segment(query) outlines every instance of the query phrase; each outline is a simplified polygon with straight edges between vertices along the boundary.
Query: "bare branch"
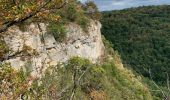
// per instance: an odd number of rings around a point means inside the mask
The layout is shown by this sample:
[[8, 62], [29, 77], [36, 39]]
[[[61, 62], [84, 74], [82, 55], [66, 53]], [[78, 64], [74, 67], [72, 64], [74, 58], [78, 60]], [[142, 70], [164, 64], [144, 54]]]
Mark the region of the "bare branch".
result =
[[150, 78], [153, 84], [158, 88], [161, 93], [162, 93], [163, 97], [167, 97], [166, 96], [164, 92], [154, 81], [152, 77], [151, 70], [149, 68], [149, 72], [148, 70], [150, 77]]
[[170, 92], [170, 84], [169, 79], [169, 75], [166, 71], [167, 77], [167, 87]]

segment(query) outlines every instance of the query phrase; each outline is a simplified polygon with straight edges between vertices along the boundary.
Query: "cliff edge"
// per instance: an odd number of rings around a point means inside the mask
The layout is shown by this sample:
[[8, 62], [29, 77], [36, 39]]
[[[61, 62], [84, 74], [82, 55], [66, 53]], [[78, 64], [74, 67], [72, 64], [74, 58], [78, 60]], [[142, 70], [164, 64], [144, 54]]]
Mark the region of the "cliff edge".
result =
[[5, 61], [6, 63], [10, 63], [15, 69], [19, 69], [29, 63], [34, 71], [33, 71], [35, 75], [39, 75], [45, 68], [43, 67], [53, 66], [57, 65], [57, 63], [66, 61], [72, 57], [77, 56], [91, 60], [93, 62], [98, 62], [104, 53], [104, 46], [102, 41], [101, 34], [100, 30], [101, 26], [100, 22], [96, 21], [91, 21], [91, 22], [88, 28], [87, 32], [84, 32], [80, 26], [73, 23], [71, 23], [65, 26], [66, 30], [66, 37], [65, 41], [61, 42], [57, 42], [52, 34], [47, 34], [47, 27], [44, 23], [40, 23], [39, 25], [33, 23], [29, 25], [27, 25], [26, 31], [22, 31], [16, 26], [13, 27], [8, 30], [5, 35], [5, 41], [10, 50], [10, 53], [6, 55], [8, 56]]

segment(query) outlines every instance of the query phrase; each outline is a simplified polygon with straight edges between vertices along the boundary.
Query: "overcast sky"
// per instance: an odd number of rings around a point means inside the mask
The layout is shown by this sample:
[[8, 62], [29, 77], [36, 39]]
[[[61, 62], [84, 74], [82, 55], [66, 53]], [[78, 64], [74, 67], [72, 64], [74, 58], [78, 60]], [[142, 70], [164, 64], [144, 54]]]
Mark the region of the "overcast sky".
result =
[[[146, 5], [144, 6], [151, 5], [170, 5], [170, 0], [91, 0], [94, 1], [98, 6], [98, 7], [101, 11], [108, 10], [114, 10], [127, 8], [134, 7], [142, 6]], [[87, 0], [80, 0], [84, 2], [85, 1]]]

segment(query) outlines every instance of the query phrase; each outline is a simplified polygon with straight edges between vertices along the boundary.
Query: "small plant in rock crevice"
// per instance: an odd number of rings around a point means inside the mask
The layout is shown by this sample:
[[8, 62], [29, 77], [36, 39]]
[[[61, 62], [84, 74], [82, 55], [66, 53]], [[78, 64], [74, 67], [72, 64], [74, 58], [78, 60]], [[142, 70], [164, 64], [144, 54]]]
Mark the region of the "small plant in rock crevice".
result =
[[54, 36], [55, 40], [59, 42], [63, 42], [66, 38], [66, 30], [64, 26], [64, 25], [56, 23], [51, 23], [53, 22], [49, 23], [48, 27], [47, 28], [47, 34], [50, 34]]
[[0, 59], [4, 57], [7, 52], [8, 54], [9, 49], [5, 42], [5, 40], [4, 42], [1, 38], [0, 40]]

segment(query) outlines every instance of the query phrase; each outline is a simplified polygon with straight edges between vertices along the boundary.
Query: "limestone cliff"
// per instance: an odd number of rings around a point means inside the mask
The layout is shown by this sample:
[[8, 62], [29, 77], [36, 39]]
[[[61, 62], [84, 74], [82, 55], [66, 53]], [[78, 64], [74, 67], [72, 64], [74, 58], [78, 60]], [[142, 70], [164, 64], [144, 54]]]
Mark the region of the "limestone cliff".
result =
[[38, 25], [33, 23], [27, 26], [26, 31], [24, 32], [20, 30], [17, 26], [15, 26], [11, 28], [6, 32], [5, 41], [10, 50], [10, 53], [6, 56], [8, 56], [5, 61], [6, 62], [11, 64], [14, 68], [19, 69], [29, 63], [34, 71], [33, 72], [34, 75], [38, 75], [40, 73], [46, 68], [43, 67], [47, 67], [53, 65], [57, 65], [58, 62], [63, 62], [74, 56], [79, 56], [83, 58], [87, 58], [91, 60], [93, 62], [98, 62], [104, 52], [104, 46], [101, 37], [100, 29], [102, 25], [98, 22], [92, 21], [89, 26], [87, 32], [85, 32], [77, 25], [73, 23], [66, 25], [67, 36], [65, 41], [61, 43], [62, 42], [57, 42], [52, 35], [48, 34], [46, 34], [46, 27], [48, 26], [43, 23], [41, 23]]
[[[87, 98], [93, 98], [96, 100], [102, 99], [101, 100], [113, 100], [152, 100], [152, 97], [148, 89], [142, 82], [142, 78], [134, 75], [131, 71], [123, 67], [123, 65], [119, 55], [110, 46], [105, 43], [107, 41], [102, 41], [100, 29], [101, 25], [99, 22], [91, 21], [90, 25], [88, 28], [87, 32], [85, 32], [77, 25], [73, 23], [68, 24], [65, 26], [67, 34], [65, 41], [61, 42], [56, 41], [53, 35], [47, 33], [47, 25], [43, 23], [38, 25], [34, 23], [27, 26], [25, 32], [22, 31], [16, 26], [11, 27], [6, 33], [4, 37], [6, 43], [10, 50], [10, 53], [6, 55], [4, 63], [10, 63], [13, 68], [17, 69], [24, 68], [28, 68], [32, 71], [30, 76], [34, 79], [40, 79], [38, 80], [41, 84], [40, 87], [45, 85], [42, 81], [44, 79], [45, 84], [48, 85], [46, 88], [52, 84], [50, 83], [46, 84], [47, 81], [56, 82], [56, 86], [62, 87], [58, 84], [64, 80], [68, 80], [61, 86], [65, 88], [69, 86], [68, 91], [72, 91], [71, 86], [75, 85], [69, 85], [75, 82], [72, 79], [74, 74], [71, 71], [65, 78], [57, 74], [60, 78], [56, 80], [56, 75], [54, 79], [54, 73], [48, 75], [51, 77], [45, 77], [46, 74], [42, 75], [43, 72], [47, 71], [46, 69], [50, 66], [55, 66], [60, 62], [64, 62], [68, 60], [72, 57], [77, 56], [91, 60], [94, 63], [98, 63], [103, 56], [105, 58], [103, 63], [99, 64], [93, 64], [89, 62], [85, 64], [87, 68], [84, 72], [84, 69], [80, 70], [82, 73], [76, 75], [82, 77], [87, 77], [88, 84], [85, 84], [81, 87], [81, 92], [81, 96]], [[86, 94], [82, 87], [87, 87], [89, 90], [89, 84], [94, 84], [94, 86], [90, 89], [99, 88], [103, 89], [101, 90], [90, 91], [90, 94]], [[67, 70], [63, 70], [62, 73], [65, 77], [65, 73], [68, 73], [69, 69]], [[67, 62], [60, 65], [61, 68], [66, 65], [67, 67]], [[67, 93], [63, 92], [63, 94], [67, 99]], [[35, 81], [31, 81], [26, 82], [30, 84]], [[57, 94], [61, 90], [56, 90]], [[110, 49], [112, 53], [108, 54]], [[79, 58], [79, 61], [85, 61]], [[52, 81], [48, 80], [52, 78]], [[69, 84], [68, 86], [67, 81]]]

